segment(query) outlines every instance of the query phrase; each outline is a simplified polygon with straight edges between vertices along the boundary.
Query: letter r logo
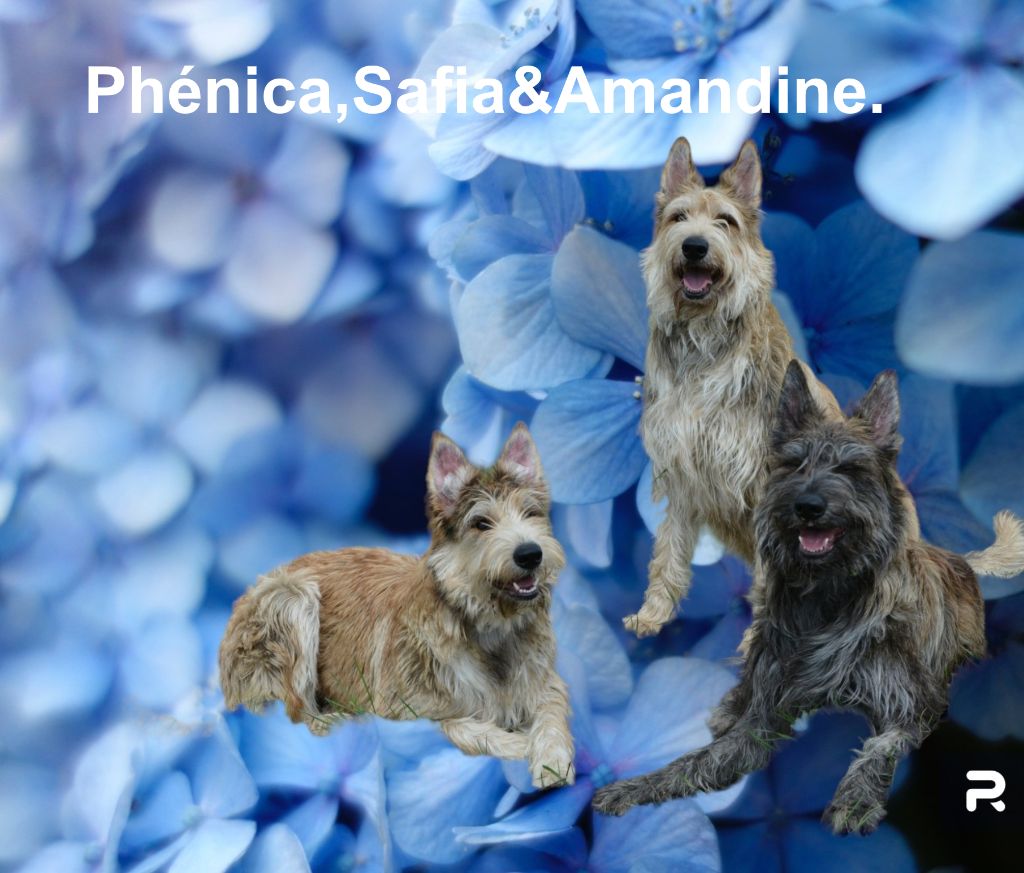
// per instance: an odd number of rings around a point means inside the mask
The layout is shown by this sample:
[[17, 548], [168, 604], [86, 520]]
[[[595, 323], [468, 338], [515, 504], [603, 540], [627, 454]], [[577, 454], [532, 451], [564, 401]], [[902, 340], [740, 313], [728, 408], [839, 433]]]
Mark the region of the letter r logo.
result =
[[992, 770], [970, 770], [966, 775], [969, 782], [986, 782], [991, 783], [991, 787], [979, 788], [968, 788], [966, 795], [966, 809], [971, 812], [976, 811], [978, 799], [990, 800], [993, 808], [1000, 812], [1005, 811], [1006, 806], [1004, 801], [998, 799], [1003, 793], [1005, 789], [1005, 779], [1000, 772]]

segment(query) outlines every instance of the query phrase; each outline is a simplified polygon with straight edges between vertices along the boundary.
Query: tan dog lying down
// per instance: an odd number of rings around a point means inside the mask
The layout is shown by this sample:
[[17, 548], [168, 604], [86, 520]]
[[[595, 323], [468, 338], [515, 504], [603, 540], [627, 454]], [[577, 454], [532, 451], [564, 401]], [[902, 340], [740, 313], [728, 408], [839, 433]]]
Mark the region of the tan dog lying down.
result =
[[565, 557], [550, 528], [548, 491], [533, 441], [522, 423], [511, 434], [496, 465], [484, 470], [473, 466], [455, 444], [439, 433], [434, 436], [427, 478], [431, 545], [421, 558], [368, 547], [310, 553], [266, 575], [236, 602], [220, 649], [220, 679], [228, 708], [244, 705], [257, 712], [270, 700], [283, 700], [289, 717], [322, 735], [337, 718], [368, 713], [399, 720], [425, 718], [437, 721], [450, 740], [465, 753], [528, 760], [537, 787], [575, 780], [566, 686], [555, 671], [555, 641], [550, 619], [551, 590]]

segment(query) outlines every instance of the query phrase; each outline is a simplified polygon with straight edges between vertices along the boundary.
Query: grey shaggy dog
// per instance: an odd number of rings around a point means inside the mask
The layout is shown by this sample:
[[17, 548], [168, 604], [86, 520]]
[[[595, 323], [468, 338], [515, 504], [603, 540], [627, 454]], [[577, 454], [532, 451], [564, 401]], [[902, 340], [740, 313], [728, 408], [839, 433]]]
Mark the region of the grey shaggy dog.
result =
[[958, 665], [985, 654], [984, 611], [975, 573], [1008, 576], [1024, 571], [1024, 525], [1007, 512], [995, 517], [996, 543], [982, 552], [960, 556], [923, 542], [910, 522], [895, 466], [899, 445], [897, 380], [890, 370], [879, 375], [852, 416], [841, 422], [824, 415], [814, 402], [802, 368], [794, 360], [786, 372], [773, 430], [768, 483], [754, 520], [759, 554], [755, 567], [754, 616], [741, 681], [725, 697], [709, 721], [714, 741], [655, 772], [604, 787], [595, 795], [594, 808], [618, 816], [632, 807], [722, 789], [769, 763], [775, 741], [792, 736], [795, 718], [824, 706], [858, 710], [867, 716], [873, 729], [841, 781], [823, 819], [838, 833], [870, 833], [880, 824], [897, 762], [931, 732], [946, 709], [949, 680]]

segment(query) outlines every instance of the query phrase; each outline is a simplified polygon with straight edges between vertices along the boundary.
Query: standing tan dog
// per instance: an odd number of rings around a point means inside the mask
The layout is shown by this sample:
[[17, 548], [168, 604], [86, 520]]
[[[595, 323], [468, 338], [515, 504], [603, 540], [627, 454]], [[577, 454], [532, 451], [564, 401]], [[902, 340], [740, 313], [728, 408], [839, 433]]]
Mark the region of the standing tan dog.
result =
[[525, 426], [518, 424], [494, 467], [475, 468], [454, 443], [439, 433], [434, 436], [427, 477], [431, 545], [420, 559], [380, 549], [354, 548], [308, 554], [268, 574], [236, 602], [220, 650], [220, 679], [228, 708], [244, 705], [258, 712], [267, 701], [283, 700], [289, 717], [322, 735], [338, 717], [370, 713], [397, 720], [424, 718], [435, 720], [454, 744], [468, 754], [487, 754], [506, 759], [527, 759], [537, 788], [574, 781], [574, 747], [568, 724], [569, 708], [566, 686], [555, 671], [555, 641], [550, 618], [551, 588], [564, 564], [564, 553], [551, 533], [548, 492], [535, 446]]
[[[794, 357], [791, 339], [771, 299], [774, 282], [774, 262], [760, 237], [761, 165], [754, 142], [746, 142], [734, 164], [723, 172], [717, 186], [706, 187], [692, 160], [687, 139], [677, 139], [664, 166], [656, 202], [654, 239], [641, 256], [651, 321], [644, 382], [645, 403], [641, 426], [642, 439], [654, 467], [654, 498], [668, 497], [667, 515], [657, 531], [644, 602], [639, 612], [624, 619], [625, 626], [641, 636], [656, 634], [673, 616], [692, 579], [691, 562], [701, 525], [707, 525], [729, 550], [752, 564], [755, 551], [752, 515], [766, 483], [769, 436], [777, 399], [788, 362]], [[804, 368], [818, 405], [839, 420], [842, 416], [833, 395]]]

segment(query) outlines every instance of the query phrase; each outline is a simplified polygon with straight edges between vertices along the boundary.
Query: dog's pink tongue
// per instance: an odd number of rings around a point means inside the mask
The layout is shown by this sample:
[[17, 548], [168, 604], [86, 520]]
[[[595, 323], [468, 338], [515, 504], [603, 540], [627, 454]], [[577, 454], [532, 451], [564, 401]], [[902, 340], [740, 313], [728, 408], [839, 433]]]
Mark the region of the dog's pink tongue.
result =
[[831, 548], [834, 542], [836, 532], [833, 530], [822, 530], [804, 529], [799, 532], [799, 539], [801, 547], [804, 551], [811, 552], [824, 552]]
[[686, 288], [692, 292], [698, 293], [704, 290], [710, 285], [712, 280], [709, 272], [702, 270], [691, 270], [686, 271], [683, 277], [683, 281]]

